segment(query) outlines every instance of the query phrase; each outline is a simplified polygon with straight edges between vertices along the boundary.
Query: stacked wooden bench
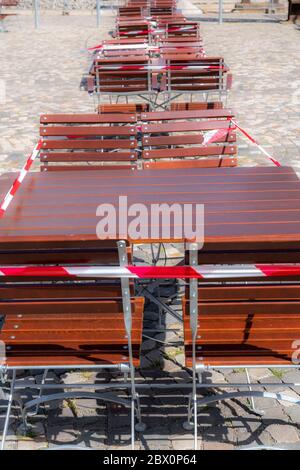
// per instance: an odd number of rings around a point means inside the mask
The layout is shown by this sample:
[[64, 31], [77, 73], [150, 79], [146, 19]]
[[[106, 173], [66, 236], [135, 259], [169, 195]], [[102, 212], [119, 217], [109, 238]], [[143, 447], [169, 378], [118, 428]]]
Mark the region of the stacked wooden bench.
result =
[[[171, 101], [185, 95], [201, 95], [207, 99], [212, 95], [217, 95], [219, 100], [222, 100], [224, 95], [226, 97], [231, 86], [232, 78], [222, 57], [203, 57], [202, 52], [196, 52], [192, 49], [173, 50], [170, 46], [163, 49], [163, 53], [158, 58], [150, 58], [149, 55], [135, 54], [129, 49], [125, 55], [116, 55], [108, 56], [98, 55], [94, 58], [88, 81], [90, 93], [94, 93], [98, 98], [99, 103], [105, 96], [118, 98], [123, 96], [127, 99], [134, 96], [149, 102], [154, 109], [158, 107], [168, 110]], [[161, 95], [162, 102], [157, 101]]]
[[[203, 248], [193, 250], [188, 246], [186, 252], [186, 264], [191, 267], [200, 265], [200, 272], [207, 264], [211, 267], [201, 281], [191, 278], [183, 303], [186, 365], [193, 370], [193, 394], [190, 400], [187, 425], [197, 427], [197, 407], [227, 398], [245, 396], [261, 396], [298, 403], [294, 398], [269, 392], [249, 390], [213, 395], [198, 401], [196, 377], [210, 367], [300, 367], [292, 362], [293, 338], [297, 338], [300, 314], [299, 275], [286, 279], [284, 274], [271, 281], [266, 277], [255, 277], [252, 272], [242, 280], [238, 277], [244, 263], [251, 263], [252, 271], [256, 263], [275, 263], [300, 263], [300, 223], [297, 216], [300, 187], [296, 174], [289, 168], [266, 167], [262, 168], [204, 168], [161, 170], [158, 179], [156, 171], [126, 171], [70, 172], [67, 179], [64, 172], [30, 173], [0, 224], [0, 269], [6, 273], [2, 280], [2, 325], [0, 334], [8, 346], [6, 366], [2, 373], [13, 372], [13, 379], [9, 405], [14, 400], [15, 373], [18, 369], [67, 367], [92, 368], [111, 367], [134, 374], [134, 366], [139, 366], [139, 351], [141, 342], [142, 300], [128, 296], [134, 291], [129, 282], [119, 284], [104, 276], [102, 281], [90, 271], [85, 271], [85, 282], [76, 282], [62, 275], [60, 265], [67, 266], [70, 271], [75, 263], [87, 269], [100, 265], [111, 266], [131, 264], [125, 242], [116, 248], [116, 239], [99, 240], [95, 232], [97, 222], [96, 209], [100, 203], [117, 203], [116, 187], [129, 196], [132, 203], [159, 204], [188, 203], [205, 204], [205, 238]], [[27, 276], [25, 285], [6, 271], [4, 266], [36, 266], [36, 271]], [[133, 379], [131, 412], [137, 411], [139, 430], [143, 429]], [[52, 276], [41, 281], [38, 270], [41, 265], [52, 266]], [[43, 393], [39, 398], [24, 405], [24, 411], [51, 399]], [[234, 271], [219, 279], [215, 268], [220, 265], [224, 268], [234, 267]], [[124, 405], [129, 403], [111, 395], [109, 389], [101, 397]], [[1, 175], [1, 188], [9, 187], [13, 175]], [[173, 223], [170, 236], [158, 235], [161, 242], [178, 241], [172, 234]], [[125, 330], [120, 320], [130, 304], [130, 317], [124, 317]], [[73, 391], [58, 397], [74, 397]], [[201, 383], [202, 387], [213, 387], [217, 385]], [[128, 360], [131, 346], [132, 360]], [[78, 396], [92, 396], [85, 392]], [[115, 319], [119, 328], [113, 328]], [[195, 407], [193, 420], [192, 403]], [[130, 345], [127, 337], [130, 330]], [[243, 385], [251, 388], [251, 383]]]
[[[188, 92], [191, 96], [195, 93], [203, 95], [206, 99], [210, 93], [218, 94], [218, 100], [230, 90], [231, 79], [225, 79], [229, 68], [225, 66], [223, 58], [211, 57], [205, 57], [203, 46], [198, 23], [189, 21], [176, 11], [168, 12], [164, 6], [164, 15], [147, 15], [143, 9], [154, 6], [150, 1], [142, 5], [128, 5], [125, 10], [121, 8], [116, 21], [115, 39], [102, 42], [94, 51], [92, 62], [87, 78], [87, 90], [98, 98], [98, 104], [109, 97], [110, 102], [115, 98], [117, 103], [121, 97], [125, 98], [126, 102], [133, 97], [144, 100], [151, 105], [152, 109], [170, 109], [170, 101]], [[129, 16], [124, 13], [126, 9], [131, 12]]]
[[[2, 236], [0, 262], [2, 269], [7, 265], [17, 267], [24, 264], [35, 269], [33, 274], [25, 279], [6, 276], [0, 284], [1, 307], [0, 322], [0, 339], [5, 345], [5, 364], [0, 363], [0, 374], [3, 381], [7, 379], [7, 374], [12, 373], [11, 388], [7, 396], [8, 405], [0, 448], [4, 450], [12, 405], [15, 399], [21, 407], [24, 429], [28, 429], [28, 413], [38, 409], [41, 404], [73, 398], [93, 398], [105, 403], [113, 403], [130, 409], [131, 442], [134, 449], [135, 435], [135, 415], [137, 419], [137, 429], [143, 428], [139, 401], [135, 388], [135, 367], [139, 367], [142, 335], [144, 298], [134, 297], [133, 285], [127, 280], [99, 279], [92, 274], [81, 281], [73, 281], [58, 274], [41, 279], [38, 267], [67, 264], [71, 270], [73, 264], [80, 264], [89, 268], [93, 263], [113, 267], [131, 259], [130, 247], [116, 241], [88, 241], [80, 236], [59, 242], [44, 232], [44, 241], [4, 242]], [[101, 372], [108, 371], [118, 372], [125, 381], [130, 374], [129, 396], [122, 393], [122, 381], [119, 390], [99, 378], [99, 387], [89, 392], [89, 387], [75, 391], [63, 384], [57, 385], [55, 394], [48, 394], [46, 385], [48, 370], [71, 370], [75, 369]], [[18, 370], [27, 371], [37, 370], [43, 372], [42, 384], [34, 383], [33, 388], [39, 392], [36, 398], [25, 400], [20, 399], [16, 387], [16, 374]]]
[[[40, 157], [42, 171], [72, 170], [127, 169], [135, 170], [139, 168], [152, 169], [187, 167], [235, 166], [237, 162], [236, 131], [231, 125], [229, 119], [233, 117], [232, 111], [224, 109], [195, 109], [164, 112], [144, 112], [145, 106], [139, 108], [125, 105], [122, 112], [109, 114], [103, 111], [99, 114], [77, 115], [42, 115], [40, 119], [41, 124], [40, 134], [43, 139]], [[205, 143], [206, 132], [221, 130], [222, 134], [210, 143]], [[114, 106], [108, 104], [108, 111], [112, 111]], [[130, 115], [129, 110], [140, 111]]]
[[[259, 414], [264, 413], [255, 406], [255, 398], [269, 398], [292, 404], [300, 404], [300, 400], [285, 394], [272, 393], [272, 384], [253, 385], [251, 381], [251, 368], [281, 368], [285, 370], [299, 368], [300, 356], [299, 338], [300, 326], [300, 275], [287, 277], [288, 269], [300, 261], [299, 221], [293, 212], [295, 208], [293, 193], [299, 189], [299, 180], [291, 168], [256, 168], [241, 168], [238, 173], [228, 173], [222, 183], [215, 173], [212, 179], [209, 174], [205, 182], [211, 184], [215, 193], [213, 199], [206, 193], [206, 185], [202, 185], [203, 197], [206, 213], [204, 246], [199, 249], [186, 248], [185, 263], [191, 265], [210, 265], [211, 268], [201, 280], [192, 279], [186, 289], [183, 301], [185, 364], [194, 371], [194, 387], [189, 404], [188, 420], [185, 424], [186, 429], [194, 429], [197, 440], [197, 413], [207, 406], [224, 400], [249, 397], [253, 412]], [[244, 386], [228, 383], [225, 392], [212, 393], [209, 397], [197, 399], [196, 384], [204, 379], [206, 371], [228, 369], [245, 369], [247, 381]], [[284, 266], [281, 274], [272, 277], [272, 263]], [[223, 276], [221, 270], [218, 278], [217, 265], [227, 272]], [[207, 383], [208, 388], [214, 387], [213, 383]], [[245, 267], [246, 273], [242, 274]]]
[[[153, 169], [170, 168], [235, 166], [237, 163], [237, 148], [235, 144], [236, 138], [236, 133], [230, 124], [229, 118], [233, 118], [233, 114], [230, 110], [222, 109], [217, 109], [178, 111], [141, 113], [141, 119], [143, 123], [141, 127], [142, 137], [142, 158], [144, 161], [144, 167]], [[209, 144], [203, 144], [205, 133], [215, 129], [225, 129], [226, 132]]]

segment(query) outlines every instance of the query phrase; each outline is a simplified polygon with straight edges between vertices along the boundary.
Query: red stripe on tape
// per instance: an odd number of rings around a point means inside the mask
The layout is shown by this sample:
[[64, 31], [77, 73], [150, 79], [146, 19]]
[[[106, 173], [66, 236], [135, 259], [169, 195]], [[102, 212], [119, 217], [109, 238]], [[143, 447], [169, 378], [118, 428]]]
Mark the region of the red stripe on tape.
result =
[[127, 266], [127, 268], [131, 273], [136, 275], [141, 278], [174, 278], [174, 274], [179, 278], [203, 278], [200, 274], [191, 267], [185, 266], [178, 267], [178, 266], [174, 267], [170, 266], [163, 267], [155, 266], [150, 267], [132, 266]]
[[1, 271], [5, 276], [32, 277], [48, 276], [63, 277], [70, 277], [74, 278], [78, 277], [70, 274], [64, 267], [56, 266], [26, 266], [24, 267], [1, 267]]
[[288, 276], [299, 275], [300, 273], [300, 266], [284, 265], [276, 266], [275, 264], [274, 266], [270, 265], [257, 265], [257, 266], [266, 276], [271, 277]]

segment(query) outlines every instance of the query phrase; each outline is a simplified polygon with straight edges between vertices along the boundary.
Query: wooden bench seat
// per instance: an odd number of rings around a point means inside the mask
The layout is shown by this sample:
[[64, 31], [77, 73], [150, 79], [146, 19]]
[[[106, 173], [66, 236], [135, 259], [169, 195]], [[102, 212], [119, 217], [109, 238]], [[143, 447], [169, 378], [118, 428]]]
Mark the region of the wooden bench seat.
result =
[[[292, 355], [295, 350], [292, 346], [294, 340], [300, 336], [300, 284], [283, 284], [275, 283], [267, 285], [260, 283], [252, 285], [241, 284], [237, 285], [231, 284], [215, 286], [199, 286], [198, 295], [198, 333], [196, 353], [197, 359], [197, 364], [203, 364], [207, 366], [226, 366], [239, 367], [249, 365], [263, 366], [292, 365]], [[190, 304], [187, 294], [183, 301], [184, 333], [186, 363], [187, 367], [192, 367], [192, 341], [189, 310]]]
[[[176, 167], [194, 167], [235, 166], [237, 162], [236, 158], [237, 148], [234, 144], [236, 140], [236, 133], [234, 129], [230, 130], [230, 123], [227, 119], [234, 116], [231, 110], [222, 109], [212, 109], [162, 112], [142, 113], [141, 118], [144, 123], [141, 128], [142, 134], [142, 157], [144, 161], [144, 167], [150, 169], [157, 169]], [[217, 129], [225, 129], [229, 130], [213, 142], [205, 145], [202, 144], [206, 132]]]
[[134, 168], [137, 157], [136, 149], [137, 145], [136, 136], [136, 114], [113, 113], [115, 114], [68, 114], [42, 115], [40, 119], [40, 134], [43, 138], [42, 148], [40, 152], [41, 171], [66, 170], [106, 169], [125, 168]]

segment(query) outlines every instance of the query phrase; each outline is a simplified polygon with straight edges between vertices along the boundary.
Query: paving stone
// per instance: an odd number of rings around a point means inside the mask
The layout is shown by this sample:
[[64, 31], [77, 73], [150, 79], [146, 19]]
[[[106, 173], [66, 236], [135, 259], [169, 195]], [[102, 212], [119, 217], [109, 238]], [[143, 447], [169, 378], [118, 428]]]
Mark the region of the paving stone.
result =
[[147, 341], [143, 341], [142, 346], [142, 351], [146, 353], [149, 351], [150, 351], [157, 347], [157, 343], [155, 341], [151, 340], [145, 340]]
[[[296, 383], [300, 384], [300, 370], [294, 369], [284, 374], [283, 378], [283, 382], [288, 383]], [[291, 387], [294, 391], [299, 393], [300, 396], [300, 386], [297, 387]]]
[[46, 442], [40, 443], [42, 442], [36, 442], [35, 440], [29, 439], [27, 440], [19, 440], [17, 444], [17, 449], [20, 450], [37, 450], [44, 449], [48, 448], [48, 443]]
[[85, 372], [67, 372], [62, 378], [62, 379], [65, 384], [79, 384], [89, 382], [89, 377], [86, 376]]
[[18, 441], [16, 440], [14, 441], [6, 441], [5, 445], [4, 450], [17, 450], [18, 448]]
[[147, 444], [146, 448], [147, 448], [150, 450], [168, 450], [172, 449], [172, 445], [170, 440], [165, 440], [159, 439], [161, 440], [152, 441], [148, 441]]
[[203, 450], [216, 451], [234, 450], [234, 445], [229, 443], [217, 442], [210, 441], [208, 442], [203, 442]]
[[159, 349], [155, 349], [147, 353], [145, 357], [147, 358], [147, 359], [154, 367], [162, 363], [163, 357], [162, 359], [162, 355]]
[[163, 360], [163, 370], [168, 373], [173, 374], [174, 372], [176, 375], [179, 369], [178, 364], [175, 363], [175, 362], [165, 358]]
[[[179, 451], [182, 450], [194, 450], [194, 439], [186, 439], [183, 437], [180, 439], [172, 440], [171, 443], [172, 448]], [[202, 445], [202, 441], [203, 440], [199, 439], [198, 444], [198, 449], [201, 449]]]
[[275, 393], [282, 392], [286, 387], [282, 383], [281, 379], [273, 375], [268, 377], [267, 377], [260, 380], [260, 383], [263, 384], [269, 383], [274, 384], [278, 384], [278, 386], [276, 386], [266, 387], [266, 390]]
[[226, 375], [227, 381], [234, 384], [237, 383], [247, 383], [247, 380], [245, 372], [244, 373], [243, 369], [235, 369], [235, 371], [234, 371], [228, 375]]
[[266, 429], [276, 443], [295, 443], [299, 441], [299, 433], [297, 429], [293, 426], [291, 425], [286, 425], [270, 424]]
[[261, 421], [267, 424], [268, 423], [277, 421], [288, 422], [288, 414], [287, 414], [285, 409], [278, 403], [274, 402], [274, 406], [270, 408], [264, 409], [263, 408], [264, 414], [261, 418]]
[[272, 372], [268, 369], [266, 368], [262, 369], [258, 368], [259, 369], [252, 369], [252, 368], [248, 370], [251, 382], [255, 382], [262, 381], [260, 380], [271, 376], [272, 376]]
[[68, 429], [64, 429], [63, 430], [61, 426], [57, 426], [51, 427], [49, 426], [47, 429], [47, 436], [48, 442], [58, 445], [59, 443], [64, 444], [68, 444], [66, 443], [72, 444], [76, 443], [77, 440], [80, 435], [79, 431], [72, 428]]
[[216, 370], [212, 370], [210, 371], [206, 371], [203, 373], [202, 374], [202, 379], [203, 383], [213, 384], [218, 383], [224, 383], [226, 382], [224, 374]]
[[289, 416], [292, 422], [299, 425], [300, 423], [300, 406], [298, 405], [294, 405], [289, 407], [285, 410], [287, 415]]

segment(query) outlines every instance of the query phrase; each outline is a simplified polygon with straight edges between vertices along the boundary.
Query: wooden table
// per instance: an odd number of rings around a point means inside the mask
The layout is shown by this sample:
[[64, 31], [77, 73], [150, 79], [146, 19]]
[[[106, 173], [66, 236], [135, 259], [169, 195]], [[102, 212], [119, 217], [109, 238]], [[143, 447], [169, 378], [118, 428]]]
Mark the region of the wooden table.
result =
[[[141, 203], [148, 205], [152, 203], [193, 203], [204, 204], [205, 212], [205, 241], [204, 248], [200, 253], [199, 262], [208, 262], [300, 262], [300, 182], [292, 169], [287, 167], [252, 167], [250, 168], [229, 168], [128, 171], [124, 170], [83, 172], [71, 172], [30, 173], [25, 180], [0, 223], [0, 249], [2, 254], [6, 250], [52, 248], [100, 246], [104, 242], [98, 240], [96, 234], [96, 226], [100, 219], [96, 215], [96, 209], [100, 203], [118, 204], [118, 195], [128, 195], [128, 204]], [[6, 192], [13, 177], [10, 173], [0, 177], [0, 196]], [[172, 239], [164, 239], [160, 241], [172, 241]], [[149, 242], [149, 238], [142, 241]]]

